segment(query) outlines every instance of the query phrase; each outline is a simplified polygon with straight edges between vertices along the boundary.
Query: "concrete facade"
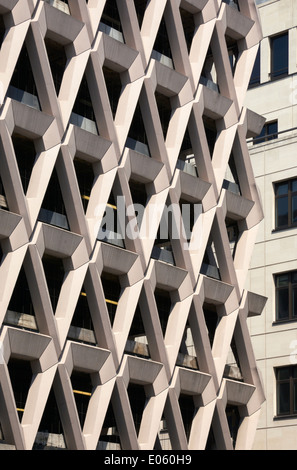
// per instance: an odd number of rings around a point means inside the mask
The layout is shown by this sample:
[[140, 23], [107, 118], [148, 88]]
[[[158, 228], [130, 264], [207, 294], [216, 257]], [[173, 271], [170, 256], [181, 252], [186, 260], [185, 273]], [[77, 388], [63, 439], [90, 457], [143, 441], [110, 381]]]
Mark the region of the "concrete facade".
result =
[[[263, 378], [266, 397], [261, 416], [255, 442], [255, 449], [277, 450], [292, 449], [296, 450], [297, 446], [296, 429], [297, 419], [293, 402], [288, 410], [279, 403], [290, 399], [293, 389], [280, 391], [277, 381], [279, 370], [291, 375], [296, 363], [296, 336], [297, 332], [293, 304], [289, 307], [290, 313], [286, 313], [286, 304], [280, 304], [278, 313], [278, 303], [277, 280], [279, 276], [289, 273], [291, 277], [297, 268], [296, 249], [296, 228], [293, 220], [283, 227], [278, 227], [276, 212], [277, 183], [293, 182], [297, 175], [296, 157], [297, 143], [297, 103], [296, 99], [297, 81], [297, 14], [295, 0], [257, 1], [264, 38], [260, 46], [260, 71], [259, 82], [249, 89], [247, 96], [247, 106], [266, 118], [267, 130], [272, 123], [272, 133], [276, 131], [275, 135], [268, 136], [265, 141], [259, 140], [249, 144], [250, 153], [257, 183], [260, 189], [265, 216], [260, 228], [252, 260], [248, 288], [269, 298], [261, 318], [252, 319], [249, 324], [258, 365]], [[287, 69], [281, 77], [273, 77], [273, 40], [287, 33], [287, 48], [283, 47], [282, 56], [288, 56]], [[294, 287], [288, 298], [294, 300]]]
[[[0, 0], [2, 43], [0, 53], [1, 70], [0, 153], [1, 198], [0, 223], [1, 260], [0, 271], [0, 419], [2, 448], [25, 449], [62, 448], [78, 450], [109, 449], [125, 450], [168, 449], [251, 449], [264, 396], [246, 320], [262, 313], [266, 298], [245, 289], [251, 254], [263, 213], [245, 138], [258, 135], [265, 120], [243, 105], [261, 34], [254, 0], [223, 1], [219, 0], [81, 1]], [[188, 233], [182, 230], [176, 238], [173, 228], [184, 222], [180, 217], [183, 205], [196, 210]], [[173, 222], [165, 237], [158, 234], [163, 212], [174, 203]], [[144, 209], [141, 219], [136, 217], [137, 203]], [[108, 225], [117, 213], [116, 227]]]

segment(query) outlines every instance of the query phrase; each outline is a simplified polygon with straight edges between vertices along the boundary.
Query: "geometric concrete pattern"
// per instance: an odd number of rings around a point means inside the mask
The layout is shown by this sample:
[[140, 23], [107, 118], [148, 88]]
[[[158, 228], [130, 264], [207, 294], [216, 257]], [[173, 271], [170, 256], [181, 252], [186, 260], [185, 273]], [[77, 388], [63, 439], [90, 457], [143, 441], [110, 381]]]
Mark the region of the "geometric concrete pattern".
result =
[[[190, 0], [68, 0], [1, 0], [0, 101], [0, 256], [0, 434], [2, 448], [91, 450], [96, 449], [251, 449], [264, 395], [247, 328], [247, 318], [261, 313], [266, 300], [244, 289], [250, 258], [262, 212], [245, 139], [259, 133], [264, 120], [244, 107], [245, 95], [261, 35], [254, 1]], [[168, 218], [165, 237], [159, 230], [168, 207], [175, 207]], [[184, 207], [190, 211], [188, 232], [180, 215]], [[181, 227], [177, 237], [174, 228]]]

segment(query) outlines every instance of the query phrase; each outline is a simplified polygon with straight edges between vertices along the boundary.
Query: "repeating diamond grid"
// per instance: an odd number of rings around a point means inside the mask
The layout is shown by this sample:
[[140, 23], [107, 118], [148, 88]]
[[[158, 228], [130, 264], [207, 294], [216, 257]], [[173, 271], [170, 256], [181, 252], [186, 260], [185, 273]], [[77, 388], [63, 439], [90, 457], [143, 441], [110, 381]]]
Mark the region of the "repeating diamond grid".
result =
[[[244, 98], [261, 34], [254, 1], [224, 2], [220, 0], [66, 0], [0, 0], [2, 31], [0, 83], [0, 204], [1, 281], [0, 288], [0, 430], [3, 444], [19, 449], [47, 448], [87, 449], [250, 449], [264, 397], [247, 327], [247, 317], [261, 313], [266, 300], [247, 291], [245, 285], [250, 256], [262, 212], [246, 145], [246, 136], [259, 133], [264, 120], [244, 108]], [[178, 208], [172, 214], [173, 226], [179, 226], [183, 203], [200, 208], [187, 236], [184, 225], [178, 238], [170, 230], [165, 244], [159, 244], [159, 230], [164, 210], [172, 204]], [[124, 239], [98, 239], [98, 232], [109, 209], [114, 214], [123, 209], [124, 217], [114, 230], [123, 234]], [[131, 237], [124, 228], [133, 223], [132, 231], [139, 230], [139, 237]], [[135, 221], [137, 202], [145, 207], [142, 216]], [[152, 232], [146, 237], [148, 220]]]

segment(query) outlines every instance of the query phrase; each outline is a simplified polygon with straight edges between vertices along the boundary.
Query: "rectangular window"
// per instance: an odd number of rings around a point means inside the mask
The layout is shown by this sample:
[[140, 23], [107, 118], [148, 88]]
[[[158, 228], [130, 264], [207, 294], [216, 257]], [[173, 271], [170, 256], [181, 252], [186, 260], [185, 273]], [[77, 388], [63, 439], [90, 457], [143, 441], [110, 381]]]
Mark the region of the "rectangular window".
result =
[[288, 32], [273, 37], [270, 39], [271, 43], [271, 79], [276, 79], [281, 78], [288, 75], [288, 58], [289, 60], [288, 53]]
[[253, 145], [259, 144], [265, 142], [279, 138], [278, 137], [278, 121], [270, 121], [272, 122], [267, 122], [263, 127], [261, 132], [257, 137], [253, 138]]
[[297, 271], [292, 271], [275, 275], [275, 286], [276, 308], [276, 321], [289, 320], [297, 320]]
[[297, 179], [293, 179], [291, 180], [285, 181], [275, 184], [275, 225], [277, 229], [287, 228], [297, 226]]
[[288, 416], [297, 414], [297, 368], [296, 364], [291, 366], [282, 367], [276, 369], [277, 400], [277, 416]]

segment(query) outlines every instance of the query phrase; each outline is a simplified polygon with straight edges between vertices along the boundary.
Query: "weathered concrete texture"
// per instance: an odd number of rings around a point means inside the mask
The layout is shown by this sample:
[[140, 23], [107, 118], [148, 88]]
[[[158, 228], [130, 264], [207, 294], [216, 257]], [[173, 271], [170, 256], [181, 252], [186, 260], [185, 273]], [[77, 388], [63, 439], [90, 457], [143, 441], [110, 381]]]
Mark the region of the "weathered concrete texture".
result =
[[[264, 397], [246, 323], [249, 315], [260, 315], [265, 301], [245, 291], [245, 283], [257, 228], [263, 216], [245, 138], [260, 131], [264, 120], [242, 107], [261, 35], [254, 0], [243, 0], [230, 4], [221, 0], [164, 0], [136, 1], [72, 0], [66, 1], [0, 0], [0, 10], [6, 31], [0, 52], [1, 107], [0, 116], [0, 174], [3, 185], [0, 214], [0, 241], [3, 254], [0, 266], [1, 363], [0, 368], [0, 421], [3, 443], [16, 449], [48, 448], [89, 449], [162, 449], [250, 448]], [[138, 238], [125, 233], [124, 240], [98, 240], [98, 232], [107, 204], [114, 208], [109, 196], [124, 196], [126, 209], [133, 210], [134, 185], [144, 191], [146, 201]], [[171, 204], [186, 204], [200, 209], [189, 237], [183, 231], [178, 238], [169, 234], [166, 247], [154, 246], [163, 211]], [[10, 375], [10, 359], [21, 359], [31, 364], [33, 378], [23, 409], [17, 411]], [[9, 86], [24, 44], [27, 50], [36, 86], [36, 95]], [[54, 170], [57, 174], [66, 214], [47, 214], [48, 219], [41, 218], [40, 213]], [[25, 192], [14, 141], [20, 137], [34, 143], [36, 155]], [[61, 261], [64, 272], [60, 291], [53, 307], [43, 260], [49, 257]], [[35, 312], [15, 311], [10, 305], [20, 273], [24, 270]], [[40, 427], [48, 398], [53, 390], [63, 430], [53, 434]], [[51, 57], [45, 44], [55, 44], [63, 48], [65, 57], [59, 92], [55, 88]], [[94, 115], [92, 120], [72, 111], [82, 83], [86, 78]], [[71, 324], [80, 297], [86, 295], [93, 328]], [[82, 193], [80, 176], [74, 167], [77, 162], [88, 163], [95, 176], [89, 194]], [[129, 142], [131, 124], [138, 108], [141, 112], [147, 142]], [[103, 276], [118, 278], [121, 294], [116, 302], [105, 299]], [[153, 48], [163, 20], [166, 24], [171, 58]], [[138, 423], [134, 414], [134, 399], [129, 393], [131, 384], [144, 390], [145, 402]], [[91, 378], [92, 391], [71, 390], [74, 371]], [[104, 8], [108, 3], [118, 10], [119, 22], [115, 28], [104, 23]], [[82, 426], [75, 399], [78, 392], [90, 397]], [[161, 322], [159, 290], [171, 304], [165, 327]], [[106, 70], [121, 81], [118, 96], [111, 99]], [[237, 413], [236, 433], [228, 424], [230, 409]], [[112, 426], [103, 423], [112, 406], [115, 420]], [[170, 105], [165, 128], [160, 106]], [[183, 417], [183, 406], [190, 401], [193, 415]], [[207, 122], [215, 136], [211, 145], [206, 127]], [[151, 223], [153, 231], [147, 237], [145, 220]], [[115, 307], [114, 318], [110, 318], [108, 302]], [[133, 221], [133, 213], [127, 212], [124, 223]], [[186, 133], [189, 137], [188, 148], [183, 144]], [[137, 15], [143, 15], [140, 28]], [[107, 439], [117, 435], [117, 442]], [[172, 219], [178, 223], [176, 211]]]

